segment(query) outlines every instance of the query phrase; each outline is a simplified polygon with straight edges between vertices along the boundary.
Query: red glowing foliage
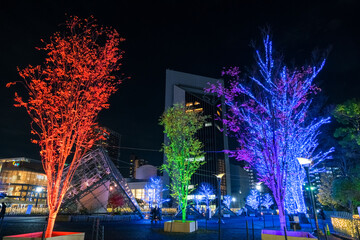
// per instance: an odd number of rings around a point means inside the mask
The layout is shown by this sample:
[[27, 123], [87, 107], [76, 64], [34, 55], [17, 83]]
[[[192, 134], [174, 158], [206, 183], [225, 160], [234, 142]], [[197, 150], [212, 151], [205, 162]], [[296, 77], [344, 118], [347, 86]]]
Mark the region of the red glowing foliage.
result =
[[117, 193], [118, 194], [114, 194], [109, 197], [109, 201], [108, 202], [109, 206], [113, 209], [123, 206], [125, 202], [123, 196], [121, 194]]
[[[40, 66], [30, 66], [18, 70], [28, 94], [23, 98], [15, 93], [16, 107], [24, 107], [32, 119], [31, 126], [31, 133], [37, 136], [37, 140], [31, 140], [40, 146], [43, 165], [48, 181], [47, 186], [49, 214], [49, 223], [45, 236], [51, 236], [55, 219], [69, 184], [82, 156], [93, 146], [94, 142], [101, 137], [96, 120], [99, 112], [103, 109], [109, 107], [108, 101], [110, 96], [116, 92], [120, 80], [113, 74], [120, 69], [120, 62], [123, 53], [119, 48], [119, 43], [123, 40], [113, 28], [99, 26], [94, 18], [82, 19], [75, 17], [71, 17], [65, 24], [65, 30], [54, 34], [48, 42], [42, 41], [46, 46], [36, 49], [47, 52], [44, 63]], [[65, 163], [69, 164], [68, 171], [64, 171]], [[15, 84], [10, 82], [8, 86]]]

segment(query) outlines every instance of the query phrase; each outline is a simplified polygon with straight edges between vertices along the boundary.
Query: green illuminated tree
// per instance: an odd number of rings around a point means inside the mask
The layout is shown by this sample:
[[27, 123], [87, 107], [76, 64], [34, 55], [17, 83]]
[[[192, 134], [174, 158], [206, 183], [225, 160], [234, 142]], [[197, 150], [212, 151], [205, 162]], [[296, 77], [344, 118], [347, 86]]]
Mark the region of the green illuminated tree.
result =
[[196, 134], [204, 125], [206, 117], [200, 113], [182, 105], [175, 105], [164, 112], [160, 119], [160, 125], [164, 126], [164, 132], [168, 138], [167, 142], [163, 145], [163, 150], [167, 158], [167, 162], [162, 165], [162, 170], [164, 170], [168, 173], [171, 180], [170, 187], [172, 197], [178, 200], [182, 214], [182, 222], [186, 221], [187, 198], [191, 190], [189, 186], [192, 176], [200, 166], [205, 163], [204, 159], [203, 144], [196, 138]]
[[349, 209], [351, 213], [354, 213], [354, 205], [355, 207], [360, 205], [360, 178], [356, 176], [351, 176], [353, 177], [345, 177], [336, 179], [333, 183], [333, 198], [337, 201], [343, 206], [348, 208], [348, 211]]
[[337, 105], [335, 109], [333, 114], [336, 119], [341, 125], [341, 127], [337, 128], [334, 135], [338, 139], [341, 146], [345, 151], [347, 158], [358, 158], [360, 153], [360, 101], [353, 99], [351, 99], [342, 104]]

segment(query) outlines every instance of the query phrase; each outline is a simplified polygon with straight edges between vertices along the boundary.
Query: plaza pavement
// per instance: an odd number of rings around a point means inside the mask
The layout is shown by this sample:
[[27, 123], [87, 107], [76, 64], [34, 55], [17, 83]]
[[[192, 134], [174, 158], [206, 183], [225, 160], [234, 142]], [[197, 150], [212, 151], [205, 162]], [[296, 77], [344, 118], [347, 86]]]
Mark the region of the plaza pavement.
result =
[[[159, 239], [182, 240], [193, 239], [197, 240], [218, 239], [218, 224], [216, 218], [208, 221], [199, 220], [199, 230], [194, 233], [187, 234], [179, 233], [168, 233], [163, 231], [163, 222], [150, 224], [150, 220], [143, 220], [121, 221], [101, 221], [100, 225], [104, 226], [104, 240], [111, 240], [121, 239], [128, 240], [146, 240]], [[264, 221], [257, 218], [249, 217], [235, 217], [237, 218], [224, 219], [225, 223], [221, 225], [221, 239], [226, 240], [238, 239], [239, 240], [246, 240], [261, 239], [261, 231], [264, 227]], [[45, 217], [31, 217], [5, 217], [0, 234], [0, 237], [9, 235], [33, 232], [43, 231], [45, 223]], [[55, 231], [70, 231], [85, 232], [85, 240], [95, 240], [92, 235], [93, 222], [93, 218], [88, 221], [58, 222], [55, 223]], [[274, 220], [269, 215], [265, 222], [265, 229], [279, 229], [278, 222], [278, 217], [274, 216]], [[302, 225], [304, 231], [310, 231], [310, 225]], [[247, 239], [246, 226], [246, 221], [248, 221], [249, 230]], [[254, 232], [251, 228], [254, 219]]]

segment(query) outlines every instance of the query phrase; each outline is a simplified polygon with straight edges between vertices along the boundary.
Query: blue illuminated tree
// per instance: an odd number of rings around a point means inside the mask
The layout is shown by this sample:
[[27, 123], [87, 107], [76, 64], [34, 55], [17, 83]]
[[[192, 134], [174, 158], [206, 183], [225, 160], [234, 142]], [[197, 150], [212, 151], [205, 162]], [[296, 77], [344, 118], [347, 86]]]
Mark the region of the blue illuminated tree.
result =
[[246, 199], [246, 204], [255, 210], [258, 209], [260, 202], [259, 203], [260, 199], [260, 195], [259, 191], [252, 189], [254, 190], [250, 190], [250, 192]]
[[223, 204], [228, 208], [230, 209], [231, 199], [232, 199], [230, 195], [225, 195], [227, 196], [224, 196]]
[[204, 197], [201, 199], [204, 201], [206, 205], [206, 210], [208, 214], [209, 208], [209, 206], [211, 202], [214, 198], [214, 196], [215, 196], [213, 187], [209, 184], [207, 183], [201, 183], [201, 184], [198, 190], [198, 194]]
[[198, 210], [199, 210], [201, 202], [202, 202], [203, 198], [203, 196], [201, 195], [194, 195], [194, 199], [193, 200], [195, 204], [195, 208]]
[[149, 181], [145, 186], [145, 197], [144, 201], [145, 201], [149, 204], [149, 208], [152, 208], [153, 204], [156, 204], [160, 206], [163, 203], [169, 201], [169, 199], [163, 199], [162, 196], [162, 192], [166, 190], [166, 189], [163, 188], [163, 183], [161, 178], [159, 177], [151, 177]]
[[267, 193], [262, 197], [261, 202], [261, 206], [263, 206], [267, 209], [269, 209], [274, 203], [272, 198], [270, 194], [268, 193]]
[[[229, 76], [230, 80], [226, 86], [219, 83], [211, 85], [207, 91], [224, 97], [228, 110], [223, 123], [229, 133], [237, 138], [239, 146], [238, 150], [228, 152], [237, 159], [247, 161], [252, 168], [256, 169], [259, 180], [265, 183], [272, 192], [279, 211], [281, 229], [285, 228], [285, 207], [289, 207], [288, 211], [304, 212], [305, 208], [302, 185], [304, 181], [305, 173], [303, 167], [297, 162], [297, 157], [311, 158], [314, 163], [312, 167], [316, 168], [320, 162], [327, 158], [332, 149], [323, 152], [318, 150], [318, 142], [317, 138], [320, 133], [319, 129], [324, 124], [329, 122], [330, 118], [321, 118], [307, 119], [307, 113], [311, 104], [313, 95], [321, 90], [312, 83], [325, 64], [325, 59], [317, 66], [307, 66], [299, 68], [290, 69], [279, 59], [275, 61], [273, 57], [272, 44], [270, 38], [267, 34], [263, 40], [263, 51], [255, 50], [256, 66], [256, 72], [249, 74], [249, 78], [241, 79], [239, 68], [235, 67], [223, 71], [223, 75]], [[291, 200], [297, 204], [285, 205], [286, 200]]]

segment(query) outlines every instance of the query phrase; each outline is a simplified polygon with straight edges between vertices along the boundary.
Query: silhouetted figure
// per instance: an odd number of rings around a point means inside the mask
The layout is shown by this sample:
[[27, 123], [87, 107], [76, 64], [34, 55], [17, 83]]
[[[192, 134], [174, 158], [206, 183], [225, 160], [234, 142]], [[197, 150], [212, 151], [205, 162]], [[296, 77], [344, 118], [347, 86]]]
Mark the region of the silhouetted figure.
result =
[[157, 207], [156, 212], [156, 219], [157, 221], [161, 221], [162, 219], [162, 215], [161, 208], [159, 207]]
[[320, 208], [319, 212], [319, 216], [323, 219], [321, 220], [325, 220], [326, 218], [326, 216], [322, 208], [321, 210]]
[[159, 219], [160, 211], [158, 207], [156, 205], [154, 209], [153, 207], [150, 213], [151, 213], [151, 224], [154, 220], [156, 224]]
[[3, 203], [2, 203], [0, 215], [1, 220], [3, 220], [4, 217], [6, 212], [6, 205]]

